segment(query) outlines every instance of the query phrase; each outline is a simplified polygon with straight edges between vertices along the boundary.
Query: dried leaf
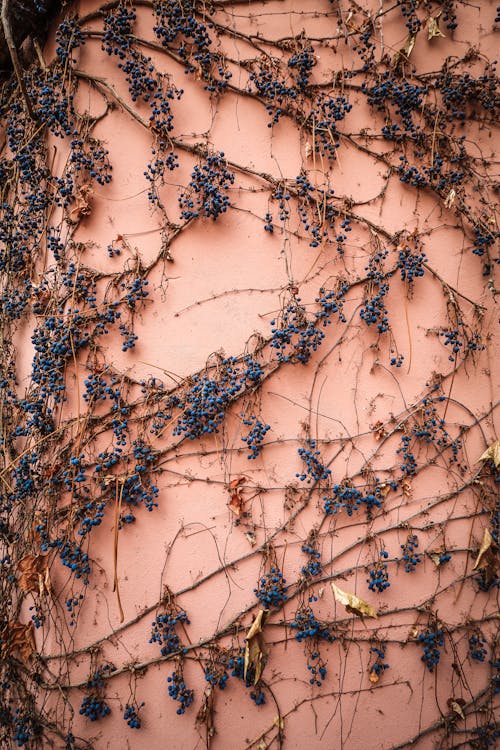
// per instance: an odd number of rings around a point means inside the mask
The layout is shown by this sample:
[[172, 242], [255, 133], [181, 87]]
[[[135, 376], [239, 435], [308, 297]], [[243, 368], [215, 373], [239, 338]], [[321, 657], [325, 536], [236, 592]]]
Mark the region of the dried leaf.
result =
[[249, 531], [250, 532], [246, 532], [245, 535], [247, 539], [252, 547], [256, 545], [256, 537], [254, 533]]
[[246, 636], [245, 652], [244, 659], [244, 678], [247, 679], [247, 674], [250, 668], [254, 668], [254, 686], [259, 681], [266, 663], [267, 655], [262, 636], [262, 630], [269, 614], [269, 610], [259, 610]]
[[234, 492], [231, 496], [231, 499], [228, 506], [232, 513], [239, 518], [243, 510], [244, 504], [244, 500], [238, 492]]
[[24, 662], [27, 663], [35, 650], [34, 633], [33, 623], [24, 624], [17, 621], [11, 621], [2, 635], [2, 639], [5, 643], [6, 654], [10, 654], [17, 651]]
[[371, 426], [371, 430], [374, 432], [374, 439], [379, 442], [388, 435], [384, 427], [384, 423], [380, 420]]
[[493, 542], [493, 538], [491, 534], [487, 528], [485, 528], [481, 545], [480, 549], [472, 570], [476, 570], [479, 566], [484, 556], [488, 551], [490, 549]]
[[392, 489], [390, 485], [391, 484], [381, 484], [383, 485], [379, 485], [379, 490], [381, 495], [384, 500]]
[[369, 676], [370, 682], [374, 684], [378, 682], [379, 680], [379, 676], [375, 670], [373, 669], [372, 669]]
[[478, 460], [481, 461], [487, 460], [491, 460], [494, 464], [496, 469], [500, 469], [500, 438], [490, 445], [487, 449], [481, 456]]
[[402, 492], [403, 496], [408, 497], [410, 497], [412, 489], [412, 487], [410, 481], [406, 479], [406, 480], [403, 481], [402, 486]]
[[445, 34], [440, 30], [438, 21], [438, 17], [430, 17], [428, 21], [428, 26], [427, 24], [428, 32], [428, 39], [429, 41], [436, 37], [445, 37]]
[[263, 740], [261, 740], [258, 745], [257, 750], [267, 750], [267, 745], [265, 741]]
[[463, 719], [465, 720], [465, 716], [463, 710], [461, 706], [457, 701], [451, 700], [449, 702], [449, 706], [453, 711], [455, 713]]
[[273, 725], [277, 727], [280, 731], [281, 733], [284, 729], [284, 719], [282, 716], [276, 715], [273, 721]]
[[445, 200], [444, 204], [447, 209], [451, 208], [455, 200], [456, 195], [456, 191], [453, 189], [451, 189], [448, 194]]
[[242, 476], [231, 481], [229, 488], [228, 488], [231, 494], [231, 498], [228, 506], [231, 511], [234, 515], [239, 518], [243, 510], [244, 504], [244, 500], [241, 494], [242, 490], [243, 489], [239, 486], [244, 482], [246, 478]]
[[441, 556], [439, 554], [435, 553], [430, 553], [429, 555], [431, 559], [436, 566], [437, 567], [439, 567], [440, 563]]
[[356, 615], [363, 619], [364, 616], [368, 617], [377, 618], [377, 614], [374, 608], [369, 604], [355, 595], [350, 593], [345, 592], [340, 589], [332, 582], [331, 583], [333, 593], [336, 600], [337, 601], [345, 606], [347, 611]]
[[242, 476], [232, 480], [229, 486], [229, 490], [231, 491], [235, 490], [238, 486], [244, 482], [246, 478]]
[[307, 159], [311, 157], [313, 151], [312, 146], [309, 142], [306, 142], [305, 147], [305, 158]]
[[404, 46], [396, 53], [393, 59], [393, 67], [396, 68], [402, 63], [406, 61], [407, 62], [412, 52], [415, 45], [416, 38], [416, 34], [410, 34], [407, 39]]
[[18, 562], [18, 570], [19, 576], [18, 581], [19, 589], [26, 593], [38, 591], [42, 597], [42, 594], [50, 592], [50, 579], [48, 571], [48, 556], [38, 555], [27, 555]]

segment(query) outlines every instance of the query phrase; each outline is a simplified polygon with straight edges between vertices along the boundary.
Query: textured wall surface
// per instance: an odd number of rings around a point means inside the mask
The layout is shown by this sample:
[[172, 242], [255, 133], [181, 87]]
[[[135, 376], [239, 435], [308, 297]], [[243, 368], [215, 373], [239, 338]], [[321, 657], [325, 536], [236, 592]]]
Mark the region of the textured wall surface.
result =
[[266, 748], [488, 748], [500, 737], [499, 576], [498, 311], [495, 307], [498, 85], [493, 58], [500, 22], [494, 3], [329, 1], [207, 2], [172, 0], [158, 4], [74, 3], [53, 26], [42, 58], [24, 73], [34, 120], [14, 79], [1, 92], [2, 383], [1, 612], [2, 683], [0, 741], [9, 747], [258, 750]]

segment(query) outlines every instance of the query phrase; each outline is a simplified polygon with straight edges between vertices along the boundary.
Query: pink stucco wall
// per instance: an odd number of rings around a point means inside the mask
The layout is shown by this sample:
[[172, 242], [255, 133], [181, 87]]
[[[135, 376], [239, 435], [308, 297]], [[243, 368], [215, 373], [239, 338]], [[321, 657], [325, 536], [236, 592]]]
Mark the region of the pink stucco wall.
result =
[[[58, 425], [72, 424], [51, 460], [57, 471], [79, 447], [88, 474], [113, 442], [107, 401], [91, 409], [102, 421], [89, 431], [89, 406], [83, 397], [88, 373], [115, 374], [134, 416], [124, 451], [140, 436], [163, 456], [155, 461], [158, 508], [134, 510], [135, 522], [116, 529], [122, 480], [133, 471], [134, 459], [102, 476], [108, 499], [103, 521], [88, 535], [93, 570], [87, 587], [71, 578], [56, 556], [50, 558], [51, 616], [35, 633], [40, 673], [50, 688], [38, 699], [81, 740], [96, 748], [286, 748], [403, 748], [458, 747], [477, 738], [476, 728], [498, 720], [498, 698], [492, 691], [498, 616], [498, 588], [481, 591], [473, 567], [486, 528], [494, 529], [495, 496], [491, 463], [477, 459], [498, 437], [498, 377], [494, 269], [473, 252], [473, 215], [493, 230], [496, 130], [480, 106], [465, 125], [435, 122], [465, 143], [472, 160], [466, 183], [454, 196], [401, 183], [397, 170], [400, 147], [380, 137], [385, 114], [369, 106], [357, 78], [341, 80], [340, 72], [361, 67], [354, 40], [366, 17], [355, 4], [272, 0], [268, 2], [215, 3], [218, 47], [232, 75], [228, 92], [210, 96], [200, 75], [183, 73], [185, 66], [153, 45], [137, 45], [160, 73], [185, 92], [172, 106], [178, 167], [156, 186], [165, 212], [151, 206], [144, 174], [153, 143], [147, 103], [132, 100], [116, 59], [101, 50], [103, 18], [92, 16], [81, 27], [90, 34], [75, 54], [76, 108], [90, 117], [109, 110], [91, 131], [108, 149], [114, 177], [108, 185], [95, 184], [84, 211], [56, 209], [50, 221], [73, 233], [69, 253], [81, 269], [95, 275], [98, 300], [111, 299], [135, 276], [147, 278], [149, 295], [131, 318], [138, 340], [127, 352], [113, 329], [93, 354], [79, 353], [65, 370], [69, 396], [57, 414]], [[479, 76], [497, 41], [494, 3], [483, 0], [475, 5], [457, 4], [458, 29], [429, 39], [427, 20], [438, 16], [440, 3], [419, 4], [422, 26], [408, 55], [406, 23], [398, 7], [381, 16], [375, 24], [376, 56], [398, 73], [400, 85], [421, 83], [444, 64], [475, 49], [478, 55], [456, 69]], [[315, 150], [320, 131], [303, 120], [308, 98], [274, 124], [249, 81], [249, 62], [266, 53], [286, 61], [302, 39], [310, 37], [316, 59], [311, 79], [330, 96], [345, 96], [353, 108], [338, 125], [336, 159]], [[161, 435], [151, 435], [149, 416], [158, 402], [149, 379], [182, 393], [200, 371], [217, 381], [224, 369], [223, 358], [250, 354], [261, 362], [267, 377], [232, 405], [217, 434], [181, 441], [168, 423]], [[208, 692], [203, 670], [210, 658], [241, 645], [260, 606], [253, 590], [274, 565], [282, 570], [289, 586], [287, 603], [271, 610], [262, 635], [268, 655], [262, 678], [265, 705], [256, 706], [243, 682], [231, 676], [225, 689]], [[318, 296], [346, 284], [344, 323], [334, 314], [323, 341], [307, 362], [278, 364], [269, 340], [287, 305], [303, 305], [311, 320], [319, 309]], [[183, 225], [178, 200], [200, 158], [192, 147], [222, 153], [236, 179], [227, 191], [231, 205], [216, 221], [202, 216]], [[160, 658], [159, 643], [150, 643], [152, 621], [174, 601], [190, 618], [175, 629], [187, 650], [182, 658], [185, 683], [196, 692], [193, 704], [180, 717], [167, 693], [167, 680], [179, 658]], [[297, 175], [303, 173], [317, 189], [331, 189], [337, 224], [316, 248], [297, 213]], [[335, 637], [316, 646], [327, 671], [321, 685], [310, 685], [306, 640], [298, 643], [291, 624], [301, 606], [309, 606]], [[391, 330], [380, 334], [359, 315], [378, 288], [367, 277], [369, 259], [386, 248], [385, 271], [394, 270], [385, 302]], [[100, 665], [110, 666], [103, 693], [112, 713], [95, 723], [78, 714], [87, 678]], [[325, 502], [343, 482], [366, 495], [378, 488], [379, 508], [325, 514]], [[33, 352], [28, 342], [36, 322], [32, 315], [16, 331], [18, 387], [29, 389]], [[253, 413], [269, 426], [259, 458], [248, 461], [243, 419]], [[314, 439], [330, 475], [307, 482], [298, 450]], [[439, 665], [432, 672], [424, 665], [419, 635], [434, 627], [443, 631]], [[424, 274], [409, 285], [396, 265], [403, 249], [426, 254]], [[360, 617], [334, 598], [331, 583], [367, 602], [378, 617]], [[69, 140], [48, 136], [54, 174], [62, 175], [68, 164]], [[134, 33], [138, 40], [154, 41], [152, 9], [140, 4]], [[317, 577], [303, 574], [308, 558], [302, 548], [312, 531], [323, 568]], [[368, 590], [369, 570], [386, 561], [391, 586], [383, 591]], [[480, 627], [489, 646], [485, 662], [472, 660], [467, 641]], [[141, 730], [130, 729], [122, 718], [125, 704], [143, 701]], [[416, 569], [406, 573], [403, 546], [413, 533], [419, 541]], [[412, 439], [416, 472], [402, 470], [402, 437]], [[435, 408], [436, 443], [414, 437]], [[290, 191], [289, 216], [281, 222], [275, 190]], [[444, 338], [457, 327], [464, 343], [455, 358]], [[72, 625], [64, 601], [85, 594]], [[341, 255], [335, 239], [346, 216], [352, 218]], [[309, 206], [311, 222], [326, 209], [318, 191]], [[382, 642], [388, 667], [376, 676], [372, 668]], [[100, 5], [85, 0], [70, 7], [83, 17]], [[433, 134], [424, 112], [434, 93], [423, 96], [420, 126]], [[50, 252], [36, 261], [39, 275], [55, 264]], [[486, 553], [494, 576], [498, 560], [494, 541]], [[59, 508], [73, 508], [70, 491], [60, 493]], [[233, 493], [242, 504], [239, 517], [228, 507]], [[50, 62], [55, 48], [53, 32], [44, 53]], [[365, 3], [369, 14], [378, 14], [383, 4]], [[23, 618], [29, 618], [30, 594], [22, 605]], [[478, 711], [489, 685], [487, 709]], [[274, 232], [263, 230], [271, 213]], [[198, 714], [205, 698], [211, 710]], [[121, 252], [109, 258], [107, 245]]]

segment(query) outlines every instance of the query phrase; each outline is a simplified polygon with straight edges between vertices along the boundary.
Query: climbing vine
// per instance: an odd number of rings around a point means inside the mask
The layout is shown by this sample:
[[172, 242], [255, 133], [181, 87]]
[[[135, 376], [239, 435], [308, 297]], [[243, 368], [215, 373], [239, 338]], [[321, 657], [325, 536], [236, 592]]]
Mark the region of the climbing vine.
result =
[[[500, 518], [495, 349], [498, 242], [496, 165], [498, 79], [492, 53], [500, 25], [500, 9], [486, 0], [474, 5], [457, 0], [279, 2], [223, 0], [116, 1], [65, 6], [45, 44], [3, 81], [0, 93], [1, 482], [0, 497], [0, 741], [4, 747], [100, 748], [108, 731], [124, 746], [142, 733], [153, 747], [169, 736], [159, 717], [182, 723], [183, 747], [294, 748], [307, 721], [310, 746], [370, 747], [363, 719], [398, 701], [412, 716], [375, 741], [389, 750], [417, 746], [489, 748], [500, 738], [499, 546]], [[247, 693], [248, 726], [235, 730], [230, 702]], [[140, 225], [131, 229], [126, 203], [140, 207]], [[167, 333], [150, 344], [156, 315]], [[233, 320], [247, 331], [238, 345]], [[218, 345], [208, 349], [196, 326]]]

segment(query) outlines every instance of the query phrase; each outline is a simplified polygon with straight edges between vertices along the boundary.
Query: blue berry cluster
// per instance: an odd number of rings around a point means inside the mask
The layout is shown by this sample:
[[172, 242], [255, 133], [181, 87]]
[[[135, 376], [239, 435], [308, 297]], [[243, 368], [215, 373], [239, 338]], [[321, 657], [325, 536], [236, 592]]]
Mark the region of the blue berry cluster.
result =
[[214, 221], [231, 206], [231, 202], [226, 192], [234, 182], [234, 174], [228, 170], [224, 152], [219, 152], [207, 155], [205, 163], [200, 166], [196, 165], [192, 173], [188, 188], [179, 195], [179, 205], [181, 209], [181, 217], [187, 221], [200, 216], [210, 218]]
[[[231, 78], [231, 74], [226, 67], [224, 59], [220, 52], [212, 50], [213, 43], [210, 32], [215, 26], [211, 21], [200, 20], [197, 16], [197, 3], [193, 0], [183, 0], [182, 4], [175, 0], [168, 0], [154, 6], [154, 11], [156, 18], [156, 24], [153, 29], [162, 46], [172, 51], [183, 62], [185, 74], [194, 73], [203, 80], [207, 91], [221, 93], [225, 91]], [[212, 12], [207, 7], [207, 13]]]
[[251, 428], [246, 436], [242, 436], [242, 441], [246, 443], [248, 448], [251, 452], [246, 456], [249, 460], [258, 458], [262, 450], [262, 445], [267, 432], [271, 429], [270, 425], [264, 423], [254, 415], [251, 416], [242, 420], [244, 425]]
[[321, 562], [321, 555], [316, 546], [316, 541], [314, 532], [309, 535], [308, 540], [301, 547], [301, 551], [309, 557], [308, 561], [306, 565], [302, 566], [301, 571], [302, 575], [307, 579], [313, 578], [322, 574], [323, 570]]
[[279, 568], [273, 566], [270, 571], [261, 577], [259, 581], [258, 586], [254, 591], [255, 595], [265, 609], [276, 608], [281, 608], [288, 599], [286, 580]]
[[361, 489], [345, 483], [332, 486], [332, 496], [323, 496], [325, 514], [329, 515], [333, 515], [343, 510], [350, 516], [361, 507], [365, 507], [367, 514], [371, 515], [376, 508], [380, 508], [382, 504], [382, 499], [381, 488], [377, 484], [373, 491], [369, 491], [365, 494]]
[[317, 328], [314, 320], [308, 320], [305, 308], [302, 304], [299, 297], [295, 297], [293, 301], [287, 305], [278, 321], [274, 319], [270, 321], [272, 337], [270, 347], [277, 350], [277, 358], [280, 363], [290, 363], [299, 362], [306, 365], [313, 352], [317, 351], [326, 335]]
[[170, 409], [156, 414], [155, 426], [160, 429], [172, 418], [172, 409], [180, 412], [172, 434], [192, 439], [208, 434], [216, 433], [225, 416], [226, 411], [230, 405], [240, 397], [257, 386], [264, 376], [264, 370], [259, 361], [246, 354], [240, 365], [234, 357], [225, 358], [221, 360], [217, 376], [213, 378], [206, 374], [194, 374], [189, 381], [190, 385], [181, 396], [175, 394], [166, 401]]
[[331, 160], [335, 160], [340, 142], [337, 124], [343, 121], [353, 107], [346, 96], [333, 96], [321, 91], [313, 101], [307, 114], [306, 123], [315, 131], [314, 148], [315, 152]]
[[384, 592], [390, 585], [388, 569], [387, 563], [385, 561], [388, 557], [388, 552], [385, 550], [381, 550], [379, 554], [381, 559], [376, 562], [373, 568], [369, 570], [369, 579], [367, 579], [368, 587], [370, 591], [376, 591], [380, 593]]
[[309, 639], [313, 641], [322, 640], [328, 642], [332, 642], [336, 640], [332, 625], [318, 620], [310, 606], [302, 606], [296, 613], [293, 620], [290, 623], [290, 628], [294, 631], [296, 640], [300, 643]]
[[182, 670], [179, 666], [167, 679], [169, 696], [175, 701], [179, 702], [181, 706], [175, 711], [179, 715], [184, 714], [186, 710], [192, 703], [194, 699], [194, 690], [187, 688], [183, 677]]
[[417, 565], [421, 563], [423, 559], [421, 553], [414, 551], [418, 548], [419, 544], [418, 536], [413, 533], [409, 533], [404, 544], [400, 545], [403, 555], [402, 559], [405, 561], [405, 572], [409, 573], [415, 571]]
[[367, 284], [366, 295], [363, 302], [363, 306], [360, 312], [360, 316], [367, 326], [375, 324], [379, 334], [389, 331], [390, 328], [387, 310], [385, 306], [385, 298], [389, 291], [389, 286], [388, 279], [393, 275], [389, 272], [385, 273], [383, 269], [384, 261], [388, 254], [387, 250], [381, 250], [376, 252], [370, 259], [368, 265], [364, 268], [368, 272], [367, 276], [368, 280]]
[[308, 87], [310, 83], [311, 73], [313, 68], [316, 64], [316, 60], [313, 47], [311, 45], [302, 43], [300, 50], [294, 53], [288, 60], [287, 65], [291, 72], [295, 85], [299, 91], [304, 92]]
[[368, 668], [370, 675], [374, 674], [378, 679], [382, 676], [386, 670], [390, 668], [389, 664], [385, 662], [386, 656], [386, 644], [381, 643], [376, 646], [370, 647], [370, 651], [374, 656], [374, 661]]
[[152, 623], [152, 629], [149, 643], [158, 643], [161, 647], [161, 653], [163, 657], [173, 653], [179, 652], [182, 648], [182, 643], [176, 631], [178, 624], [189, 624], [189, 620], [185, 611], [174, 610], [158, 615]]
[[317, 446], [316, 440], [307, 440], [307, 448], [299, 448], [298, 451], [299, 456], [305, 464], [305, 471], [296, 474], [296, 477], [303, 481], [307, 481], [307, 483], [316, 482], [323, 480], [327, 480], [331, 474], [331, 470], [324, 466], [321, 459], [321, 453]]
[[424, 652], [421, 657], [421, 659], [427, 667], [430, 672], [433, 672], [440, 660], [440, 649], [444, 644], [443, 630], [436, 626], [427, 628], [428, 629], [418, 635], [418, 642], [423, 646]]
[[269, 128], [278, 123], [282, 115], [288, 111], [298, 96], [298, 91], [292, 83], [288, 84], [284, 78], [279, 73], [279, 66], [272, 61], [268, 60], [260, 60], [255, 69], [251, 73], [249, 79], [255, 90], [264, 102], [267, 112], [272, 118], [268, 125]]
[[124, 711], [123, 718], [131, 729], [141, 729], [141, 720], [139, 716], [139, 712], [145, 704], [143, 701], [139, 706], [130, 704], [127, 704]]
[[483, 635], [480, 631], [478, 631], [469, 636], [468, 643], [470, 657], [475, 661], [484, 662], [488, 652], [486, 648], [485, 649], [486, 641]]
[[13, 717], [13, 739], [17, 747], [24, 747], [30, 740], [33, 736], [33, 723], [30, 717], [21, 713], [19, 709], [16, 709]]
[[407, 245], [400, 246], [398, 257], [398, 267], [401, 272], [401, 279], [411, 285], [415, 279], [424, 276], [424, 264], [426, 260], [426, 256], [424, 252], [419, 252], [418, 249], [414, 251]]
[[105, 717], [111, 713], [110, 707], [102, 698], [90, 695], [92, 696], [86, 696], [82, 701], [79, 711], [80, 715], [84, 716], [93, 722]]

